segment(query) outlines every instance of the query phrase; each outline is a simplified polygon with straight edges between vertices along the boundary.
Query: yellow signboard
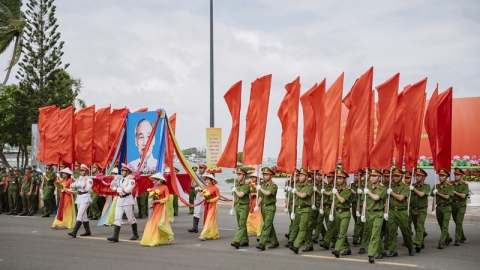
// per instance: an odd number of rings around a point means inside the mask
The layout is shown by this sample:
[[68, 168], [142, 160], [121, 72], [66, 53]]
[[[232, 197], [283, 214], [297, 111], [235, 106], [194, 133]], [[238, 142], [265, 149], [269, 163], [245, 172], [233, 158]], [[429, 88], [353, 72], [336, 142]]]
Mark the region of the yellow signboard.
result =
[[217, 162], [222, 154], [222, 132], [221, 128], [206, 128], [206, 159], [207, 171], [211, 173], [221, 173], [222, 169], [216, 166]]

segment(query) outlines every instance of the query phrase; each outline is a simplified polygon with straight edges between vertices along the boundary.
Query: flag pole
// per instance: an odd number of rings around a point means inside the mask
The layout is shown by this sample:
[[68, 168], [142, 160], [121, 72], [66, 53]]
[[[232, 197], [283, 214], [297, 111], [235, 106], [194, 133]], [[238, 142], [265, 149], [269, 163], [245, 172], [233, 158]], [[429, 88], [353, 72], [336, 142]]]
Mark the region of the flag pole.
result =
[[[292, 221], [295, 217], [295, 197], [293, 193], [292, 195], [292, 209], [290, 217]], [[296, 187], [296, 176], [297, 178], [296, 170], [294, 170], [294, 179], [293, 177], [294, 181], [294, 190]]]
[[[329, 220], [332, 221], [334, 220], [334, 216], [333, 215], [335, 206], [335, 202], [336, 194], [334, 194], [332, 193], [333, 198], [332, 199], [332, 203], [329, 216]], [[334, 179], [334, 184], [333, 189], [336, 189], [337, 174], [337, 170], [335, 170]]]
[[[387, 202], [385, 212], [388, 216], [389, 213], [389, 208], [391, 195], [389, 193], [388, 195]], [[389, 188], [387, 189], [391, 189], [391, 185], [393, 172], [393, 167], [392, 165], [390, 171]]]
[[[260, 166], [262, 165], [258, 164], [256, 165], [257, 181], [257, 186], [261, 185], [260, 184]], [[256, 206], [258, 209], [258, 202], [259, 190], [256, 190]]]
[[[362, 208], [362, 214], [361, 218], [362, 222], [365, 222], [366, 220], [365, 216], [366, 212], [366, 207], [367, 207], [366, 202], [367, 198], [367, 195], [364, 191], [364, 200]], [[368, 169], [367, 167], [366, 173], [365, 184], [365, 188], [369, 187], [368, 186]]]
[[[407, 216], [409, 216], [410, 208], [410, 203], [412, 192], [412, 190], [410, 189], [409, 194], [409, 195], [407, 203]], [[410, 182], [410, 187], [413, 185], [413, 181], [415, 169], [415, 167], [413, 167], [412, 178], [412, 180]], [[415, 184], [417, 181], [415, 176], [415, 178]]]
[[[321, 192], [321, 199], [319, 212], [320, 214], [324, 214], [323, 204], [324, 202], [324, 196], [323, 192]], [[323, 176], [321, 176], [322, 178], [322, 191], [324, 190], [324, 180]]]
[[[313, 195], [313, 200], [312, 205], [313, 207], [311, 208], [314, 210], [313, 208], [315, 208], [315, 203], [316, 199], [315, 201], [316, 195], [315, 197], [316, 193], [315, 195], [316, 192], [314, 190]], [[314, 171], [313, 180], [313, 185], [315, 188], [316, 176], [316, 170]]]
[[[234, 211], [235, 198], [236, 192], [235, 190], [232, 195], [233, 195], [231, 206], [230, 215], [233, 215]], [[234, 186], [236, 189], [236, 185], [238, 180], [236, 177], [235, 170], [233, 171], [234, 175]]]

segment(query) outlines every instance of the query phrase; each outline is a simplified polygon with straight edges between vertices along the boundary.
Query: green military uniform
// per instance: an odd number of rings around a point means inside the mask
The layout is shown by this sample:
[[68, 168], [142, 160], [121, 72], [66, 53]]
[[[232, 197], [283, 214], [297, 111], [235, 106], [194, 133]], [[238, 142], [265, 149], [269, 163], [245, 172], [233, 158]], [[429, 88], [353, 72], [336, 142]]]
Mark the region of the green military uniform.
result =
[[306, 193], [308, 195], [304, 198], [301, 198], [297, 195], [295, 195], [295, 208], [294, 206], [295, 213], [295, 217], [294, 221], [298, 219], [298, 234], [294, 242], [294, 248], [298, 250], [300, 246], [306, 238], [309, 217], [312, 210], [311, 205], [311, 196], [313, 192], [313, 186], [305, 183], [303, 184], [299, 184], [296, 188], [298, 192]]
[[[22, 200], [23, 208], [22, 215], [27, 215], [32, 216], [34, 213], [34, 208], [35, 198], [34, 193], [36, 192], [36, 188], [37, 180], [35, 176], [36, 175], [29, 172], [22, 178]], [[30, 195], [27, 193], [31, 193]]]
[[415, 236], [412, 243], [416, 246], [416, 250], [418, 253], [423, 246], [424, 248], [425, 223], [428, 207], [428, 195], [430, 191], [430, 186], [425, 183], [420, 184], [416, 183], [412, 186], [419, 191], [425, 193], [424, 197], [419, 197], [415, 192], [411, 192], [410, 207], [410, 215], [415, 231]]
[[[336, 241], [336, 236], [337, 234], [335, 225], [335, 221], [330, 221], [329, 218], [330, 213], [334, 214], [331, 210], [332, 203], [333, 199], [333, 195], [328, 196], [324, 194], [323, 197], [323, 204], [324, 218], [326, 221], [326, 233], [324, 239], [324, 243], [320, 244], [320, 246], [328, 250], [330, 246], [330, 243], [335, 243]], [[333, 183], [331, 184], [325, 184], [324, 187], [325, 191], [330, 192], [333, 188], [334, 187]]]
[[273, 222], [275, 216], [276, 210], [276, 196], [278, 187], [272, 180], [268, 184], [262, 183], [261, 185], [262, 189], [269, 191], [271, 193], [269, 197], [260, 192], [262, 213], [263, 226], [259, 243], [264, 246], [267, 242], [269, 240], [273, 247], [278, 246], [278, 241], [275, 230]]
[[[138, 218], [143, 219], [141, 218], [146, 218], [148, 215], [148, 192], [145, 192], [141, 194], [137, 197], [138, 215]], [[175, 209], [175, 201], [177, 205], [177, 212], [173, 211], [175, 216], [178, 211], [178, 197], [175, 197], [175, 195], [173, 195], [173, 205]]]
[[55, 190], [54, 183], [57, 179], [57, 175], [52, 171], [47, 171], [45, 176], [44, 178], [43, 189], [44, 213], [44, 217], [48, 217], [50, 213], [52, 210], [52, 204]]
[[[192, 185], [190, 189], [189, 198], [189, 202], [190, 204], [194, 204], [196, 196], [198, 191], [196, 189], [197, 186], [195, 182], [195, 185]], [[189, 207], [189, 214], [193, 214], [194, 212], [194, 207]], [[194, 181], [191, 182], [194, 183]]]
[[325, 213], [320, 214], [321, 195], [320, 191], [322, 187], [321, 184], [316, 184], [317, 191], [313, 191], [315, 192], [315, 205], [316, 211], [315, 209], [312, 213], [313, 230], [314, 228], [315, 232], [313, 235], [313, 242], [317, 243], [319, 238], [320, 234], [322, 235], [322, 241], [325, 236], [326, 233], [326, 229], [324, 225], [325, 215]]
[[[291, 188], [292, 189], [296, 186], [293, 180], [290, 180], [288, 186], [290, 189], [289, 191], [286, 191], [286, 198], [288, 198], [288, 204], [287, 208], [290, 221], [289, 229], [288, 234], [286, 234], [287, 239], [288, 237], [288, 243], [284, 246], [288, 247], [293, 246], [293, 242], [294, 242], [298, 234], [298, 231], [299, 219], [291, 219], [291, 215], [293, 208], [294, 194], [291, 192]], [[298, 205], [296, 201], [295, 203], [297, 205]]]
[[371, 198], [367, 193], [366, 198], [366, 219], [365, 230], [368, 230], [370, 233], [368, 256], [373, 257], [377, 253], [381, 254], [385, 253], [383, 245], [380, 238], [382, 226], [384, 218], [383, 216], [384, 212], [384, 204], [386, 196], [386, 189], [382, 184], [377, 183], [376, 185], [369, 185], [368, 188], [371, 194], [379, 195], [380, 199], [376, 201]]
[[[21, 211], [19, 197], [19, 190], [21, 186], [21, 176], [18, 176], [14, 174], [10, 174], [8, 180], [8, 192], [9, 206], [11, 213], [15, 215], [17, 214]], [[17, 168], [14, 170], [18, 170]]]
[[442, 244], [447, 244], [451, 241], [448, 237], [448, 233], [449, 221], [451, 216], [452, 210], [451, 202], [454, 195], [454, 186], [446, 180], [444, 183], [440, 183], [436, 185], [437, 192], [450, 196], [449, 200], [446, 200], [437, 195], [434, 195], [433, 192], [435, 189], [432, 190], [431, 195], [432, 197], [435, 196], [436, 208], [436, 212], [435, 212], [437, 220], [441, 230], [441, 234], [440, 238], [438, 242], [439, 244], [439, 249]]
[[243, 192], [245, 196], [240, 197], [234, 192], [235, 200], [235, 210], [238, 228], [233, 241], [236, 243], [244, 242], [247, 243], [249, 242], [248, 237], [247, 227], [246, 225], [249, 212], [249, 206], [250, 200], [249, 196], [250, 190], [250, 184], [240, 184], [236, 186], [237, 192]]
[[[357, 216], [357, 210], [360, 214], [361, 212], [361, 208], [363, 200], [363, 199], [362, 195], [357, 193], [358, 189], [363, 189], [365, 185], [360, 185], [357, 183], [352, 183], [351, 186], [351, 192], [352, 192], [351, 198], [352, 204], [351, 211], [354, 222], [353, 243], [355, 245], [361, 243], [362, 241], [361, 242], [362, 237], [364, 224], [361, 220], [361, 215]], [[354, 195], [353, 192], [354, 192], [356, 193]], [[361, 179], [358, 180], [361, 181]]]
[[394, 183], [392, 180], [391, 186], [392, 192], [396, 194], [402, 195], [405, 197], [404, 200], [400, 201], [391, 196], [390, 197], [388, 217], [387, 225], [388, 227], [388, 237], [387, 244], [391, 254], [396, 253], [397, 249], [396, 236], [398, 228], [400, 228], [404, 241], [405, 247], [407, 247], [411, 253], [413, 251], [413, 245], [411, 232], [411, 228], [409, 227], [407, 206], [409, 194], [409, 187], [405, 184], [401, 182], [399, 183]]
[[4, 198], [6, 193], [4, 193], [5, 189], [5, 186], [4, 181], [7, 176], [7, 174], [4, 170], [6, 169], [3, 167], [1, 169], [2, 172], [0, 172], [0, 213], [1, 215], [3, 211], [7, 211], [6, 210], [4, 206]]
[[[459, 181], [454, 181], [450, 182], [454, 188], [454, 192], [458, 194], [466, 194], [465, 199], [455, 195], [452, 198], [452, 217], [455, 223], [455, 245], [459, 245], [459, 242], [466, 240], [463, 231], [463, 223], [467, 205], [466, 203], [467, 197], [469, 193], [469, 187], [467, 182], [461, 180]], [[455, 169], [456, 174], [459, 169]], [[446, 238], [450, 239], [450, 235]]]
[[350, 251], [350, 246], [347, 239], [347, 232], [351, 217], [350, 209], [351, 203], [351, 198], [356, 196], [353, 196], [350, 188], [344, 184], [336, 189], [339, 195], [339, 196], [346, 200], [342, 203], [335, 199], [335, 210], [334, 219], [336, 230], [338, 233], [338, 237], [335, 246], [335, 251], [341, 251], [343, 248], [346, 252]]

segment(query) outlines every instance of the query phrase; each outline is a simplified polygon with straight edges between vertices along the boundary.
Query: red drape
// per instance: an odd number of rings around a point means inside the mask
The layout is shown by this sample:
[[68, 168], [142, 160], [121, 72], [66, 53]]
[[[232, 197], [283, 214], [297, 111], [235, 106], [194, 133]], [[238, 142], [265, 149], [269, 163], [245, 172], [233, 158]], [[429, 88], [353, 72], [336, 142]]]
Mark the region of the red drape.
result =
[[81, 163], [90, 166], [93, 164], [93, 151], [94, 131], [95, 109], [95, 105], [92, 105], [77, 112], [75, 118], [75, 159]]
[[74, 142], [73, 131], [74, 113], [74, 109], [72, 105], [70, 107], [60, 110], [58, 120], [61, 126], [59, 129], [58, 138], [57, 136], [58, 145], [57, 149], [59, 160], [67, 164], [73, 164], [74, 162], [73, 158], [74, 154]]
[[405, 104], [404, 93], [410, 85], [407, 85], [403, 90], [403, 91], [398, 94], [397, 102], [397, 106], [395, 119], [394, 136], [396, 153], [395, 158], [395, 166], [400, 168], [403, 166], [405, 145], [404, 138], [404, 134], [405, 112]]
[[93, 149], [94, 153], [93, 162], [96, 163], [102, 164], [109, 151], [110, 127], [110, 106], [105, 108], [100, 109], [95, 113], [94, 136], [94, 144]]
[[57, 150], [58, 150], [58, 136], [60, 132], [63, 128], [60, 122], [59, 123], [60, 108], [57, 107], [50, 111], [52, 113], [47, 116], [48, 123], [46, 128], [44, 149], [45, 151], [43, 155], [44, 159], [43, 162], [47, 164], [58, 164], [60, 160]]
[[451, 87], [444, 92], [438, 95], [437, 121], [438, 139], [437, 158], [438, 168], [444, 168], [450, 171], [451, 169], [451, 160], [452, 156], [451, 152], [452, 140], [452, 89]]
[[117, 146], [120, 138], [120, 133], [125, 124], [125, 120], [127, 115], [127, 108], [122, 108], [120, 109], [113, 109], [110, 115], [110, 121], [109, 144], [109, 148], [108, 155], [105, 156], [102, 162], [104, 168], [112, 160]]
[[280, 121], [282, 128], [281, 141], [281, 145], [279, 155], [277, 159], [277, 171], [280, 172], [286, 172], [285, 153], [287, 141], [287, 137], [288, 111], [287, 107], [288, 103], [288, 92], [287, 92], [282, 100], [282, 101], [278, 110], [277, 115]]
[[[317, 170], [322, 168], [322, 162], [323, 158], [321, 152], [322, 154], [322, 141], [324, 114], [325, 112], [324, 103], [326, 84], [325, 78], [321, 83], [317, 85], [315, 89], [309, 94], [309, 100], [311, 105], [313, 109], [315, 128], [315, 132], [313, 146], [313, 152], [311, 149], [312, 155], [312, 160], [310, 166], [311, 169]], [[341, 93], [340, 95], [340, 103], [341, 101]]]
[[307, 168], [311, 167], [313, 159], [313, 148], [315, 141], [315, 134], [316, 136], [315, 127], [315, 118], [312, 105], [309, 99], [309, 94], [316, 88], [317, 84], [316, 82], [311, 88], [302, 95], [301, 94], [300, 101], [302, 106], [303, 116], [303, 136], [302, 167]]
[[437, 144], [438, 140], [437, 119], [438, 97], [438, 83], [433, 93], [427, 107], [425, 115], [424, 124], [425, 129], [428, 136], [429, 143], [432, 155], [434, 168], [436, 172], [439, 168], [437, 162]]
[[287, 140], [286, 150], [285, 155], [286, 173], [292, 173], [296, 170], [297, 152], [298, 125], [298, 119], [299, 101], [301, 84], [300, 83], [300, 77], [297, 77], [293, 82], [286, 85], [285, 88], [290, 94], [288, 101], [288, 107]]
[[[168, 147], [165, 152], [165, 163], [168, 164], [172, 163], [173, 165], [174, 149], [174, 145], [172, 140], [167, 140], [168, 144]], [[174, 135], [175, 135], [176, 129], [176, 113], [175, 113], [168, 118], [173, 134]], [[173, 167], [170, 167], [171, 171], [173, 171]]]
[[237, 164], [238, 145], [240, 120], [241, 101], [242, 81], [233, 84], [224, 96], [226, 102], [230, 112], [232, 120], [232, 125], [229, 136], [228, 140], [224, 149], [221, 156], [217, 162], [216, 166], [220, 167], [231, 168], [236, 168]]
[[40, 144], [38, 147], [38, 153], [35, 160], [39, 161], [44, 162], [45, 146], [45, 139], [47, 127], [48, 126], [50, 121], [49, 119], [51, 116], [58, 108], [55, 107], [55, 105], [39, 108], [38, 129], [38, 131], [40, 139]]

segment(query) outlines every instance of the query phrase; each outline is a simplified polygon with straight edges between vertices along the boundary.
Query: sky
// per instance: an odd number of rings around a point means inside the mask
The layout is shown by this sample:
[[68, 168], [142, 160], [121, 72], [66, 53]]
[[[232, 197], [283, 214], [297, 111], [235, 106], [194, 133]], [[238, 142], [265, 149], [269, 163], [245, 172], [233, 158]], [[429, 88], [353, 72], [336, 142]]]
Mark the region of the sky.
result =
[[[284, 86], [300, 75], [302, 94], [325, 78], [328, 88], [341, 73], [345, 72], [344, 95], [349, 91], [355, 80], [370, 67], [374, 65], [374, 87], [400, 72], [400, 89], [427, 77], [427, 98], [431, 95], [437, 83], [441, 92], [452, 86], [454, 98], [480, 96], [480, 2], [475, 0], [374, 1], [262, 0], [214, 0], [214, 52], [215, 126], [223, 129], [223, 145], [225, 145], [231, 128], [231, 117], [222, 95], [239, 80], [243, 80], [239, 151], [243, 150], [246, 111], [248, 106], [251, 81], [268, 74], [273, 74], [267, 122], [264, 156], [277, 157], [280, 149], [281, 127], [277, 112], [285, 91]], [[182, 149], [205, 146], [205, 129], [209, 126], [210, 56], [209, 51], [210, 1], [206, 0], [55, 0], [58, 29], [65, 44], [63, 62], [71, 64], [67, 70], [73, 77], [81, 79], [83, 86], [79, 97], [97, 108], [107, 107], [118, 108], [126, 106], [132, 111], [144, 107], [154, 110], [164, 108], [168, 115], [177, 114], [177, 139]], [[0, 62], [6, 67], [8, 58], [5, 54], [0, 57]], [[17, 83], [15, 69], [8, 83]], [[303, 120], [300, 107], [299, 130], [303, 129]], [[302, 136], [300, 131], [297, 145], [302, 145]]]

